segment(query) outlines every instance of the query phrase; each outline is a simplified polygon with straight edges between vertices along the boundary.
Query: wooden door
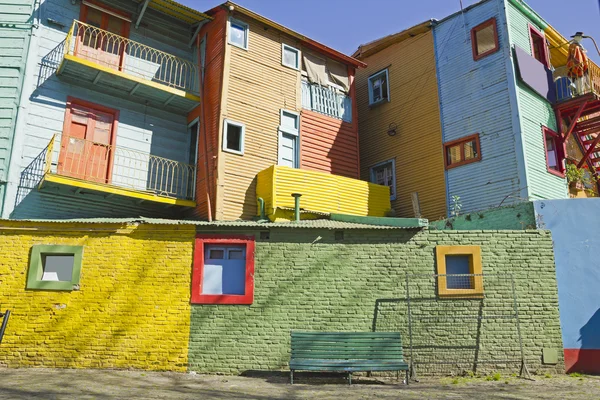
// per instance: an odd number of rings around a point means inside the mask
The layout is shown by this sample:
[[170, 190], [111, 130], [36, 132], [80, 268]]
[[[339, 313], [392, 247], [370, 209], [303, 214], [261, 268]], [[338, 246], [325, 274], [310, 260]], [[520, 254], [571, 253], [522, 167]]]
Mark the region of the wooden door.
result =
[[82, 4], [81, 20], [89, 26], [79, 25], [77, 37], [78, 38], [75, 55], [97, 63], [109, 68], [118, 70], [122, 69], [125, 49], [126, 46], [125, 39], [128, 35], [129, 26], [129, 22], [116, 16], [108, 14], [96, 8], [86, 6]]
[[58, 166], [58, 174], [100, 183], [110, 183], [110, 179], [114, 149], [114, 134], [113, 129], [115, 118], [113, 114], [75, 104], [71, 104], [66, 116], [65, 129], [61, 142], [61, 148]]

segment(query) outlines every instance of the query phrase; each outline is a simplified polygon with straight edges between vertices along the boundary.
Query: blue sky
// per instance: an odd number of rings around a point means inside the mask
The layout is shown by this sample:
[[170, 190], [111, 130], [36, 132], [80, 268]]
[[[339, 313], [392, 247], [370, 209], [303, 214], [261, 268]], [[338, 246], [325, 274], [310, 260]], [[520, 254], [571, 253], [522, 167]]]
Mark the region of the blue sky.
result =
[[[397, 32], [431, 18], [440, 19], [461, 9], [459, 0], [273, 0], [233, 0], [237, 3], [285, 26], [347, 54], [353, 53], [359, 45], [389, 34]], [[568, 38], [578, 30], [594, 37], [600, 45], [600, 16], [598, 0], [527, 0], [528, 4], [549, 23]], [[183, 4], [204, 11], [224, 2], [226, 0], [178, 0]], [[588, 49], [588, 53], [596, 62], [600, 63], [600, 58], [591, 41], [586, 40], [583, 45]], [[476, 2], [476, 0], [462, 0], [465, 7]]]

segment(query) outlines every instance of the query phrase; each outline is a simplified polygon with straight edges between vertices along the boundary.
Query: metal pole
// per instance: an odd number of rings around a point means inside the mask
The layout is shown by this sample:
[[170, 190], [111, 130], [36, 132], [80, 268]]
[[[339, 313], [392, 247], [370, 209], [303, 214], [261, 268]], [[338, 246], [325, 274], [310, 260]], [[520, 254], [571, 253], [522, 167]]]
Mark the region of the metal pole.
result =
[[0, 313], [0, 317], [3, 317], [3, 321], [1, 326], [0, 327], [0, 344], [1, 344], [8, 321], [10, 314], [10, 310], [7, 310], [4, 314]]
[[300, 197], [303, 195], [299, 193], [291, 193], [292, 197], [294, 197], [295, 201], [295, 222], [299, 222], [300, 220]]
[[522, 338], [520, 327], [520, 322], [519, 318], [517, 301], [516, 296], [516, 291], [515, 287], [514, 276], [511, 274], [510, 276], [513, 295], [513, 301], [514, 313], [515, 317], [520, 349], [521, 357], [521, 366], [520, 375], [522, 378], [524, 371], [527, 375], [527, 377], [531, 379], [528, 369], [525, 362]]
[[409, 345], [410, 361], [409, 368], [411, 372], [411, 376], [416, 379], [416, 374], [414, 369], [413, 354], [412, 326], [411, 310], [410, 305], [409, 277], [408, 271], [406, 273], [406, 293], [407, 307], [408, 321], [409, 341]]

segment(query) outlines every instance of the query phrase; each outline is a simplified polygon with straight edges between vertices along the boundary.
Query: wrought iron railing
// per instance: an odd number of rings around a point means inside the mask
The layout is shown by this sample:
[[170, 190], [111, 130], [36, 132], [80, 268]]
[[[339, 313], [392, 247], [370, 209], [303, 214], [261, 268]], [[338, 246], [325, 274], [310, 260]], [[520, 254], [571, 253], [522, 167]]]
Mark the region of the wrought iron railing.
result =
[[311, 84], [303, 79], [302, 84], [302, 104], [303, 108], [322, 113], [335, 118], [341, 119], [347, 122], [352, 122], [352, 102], [350, 97], [333, 89], [316, 84]]
[[556, 86], [557, 101], [564, 101], [569, 99], [575, 97], [591, 93], [593, 94], [600, 95], [600, 68], [595, 63], [589, 62], [588, 71], [580, 78], [569, 78], [566, 66], [557, 67], [554, 73], [555, 86]]
[[145, 45], [88, 24], [75, 20], [67, 36], [66, 43], [66, 53], [71, 55], [97, 63], [105, 67], [111, 68], [149, 81], [154, 81], [172, 87], [196, 93], [199, 93], [199, 67], [192, 62]]
[[196, 166], [185, 163], [168, 159], [136, 150], [62, 135], [62, 139], [56, 134], [48, 146], [45, 158], [44, 173], [52, 173], [88, 181], [131, 189], [150, 192], [161, 196], [192, 200], [194, 198]]

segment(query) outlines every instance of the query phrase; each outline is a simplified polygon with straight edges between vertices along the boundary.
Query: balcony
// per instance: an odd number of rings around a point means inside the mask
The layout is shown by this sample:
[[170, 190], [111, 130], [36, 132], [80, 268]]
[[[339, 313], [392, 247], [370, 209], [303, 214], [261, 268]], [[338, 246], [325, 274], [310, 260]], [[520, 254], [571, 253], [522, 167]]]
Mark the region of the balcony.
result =
[[312, 84], [303, 80], [302, 83], [302, 108], [318, 112], [334, 118], [340, 119], [346, 122], [352, 122], [352, 101], [350, 97], [331, 88], [321, 86], [317, 84]]
[[295, 200], [291, 193], [298, 193], [302, 194], [300, 201], [302, 219], [313, 219], [325, 214], [341, 214], [359, 216], [384, 217], [391, 208], [389, 187], [375, 184], [355, 179], [320, 172], [273, 165], [257, 174], [256, 196], [264, 200], [264, 211], [266, 216], [273, 221], [293, 219]]
[[199, 68], [194, 63], [85, 23], [75, 20], [66, 38], [63, 58], [57, 72], [59, 76], [76, 84], [88, 87], [95, 87], [99, 90], [164, 109], [185, 115], [199, 103]]
[[555, 82], [557, 103], [571, 100], [580, 96], [584, 96], [588, 95], [593, 98], [597, 98], [600, 97], [600, 68], [595, 64], [590, 62], [588, 66], [588, 72], [581, 78], [570, 78], [568, 75], [566, 66], [557, 67], [553, 73]]
[[194, 197], [196, 168], [192, 165], [160, 157], [137, 150], [62, 135], [62, 139], [55, 135], [40, 157], [43, 163], [42, 178], [38, 186], [41, 191], [46, 187], [65, 186], [75, 187], [79, 191], [84, 190], [134, 198], [140, 203], [148, 201], [174, 206], [195, 207]]

